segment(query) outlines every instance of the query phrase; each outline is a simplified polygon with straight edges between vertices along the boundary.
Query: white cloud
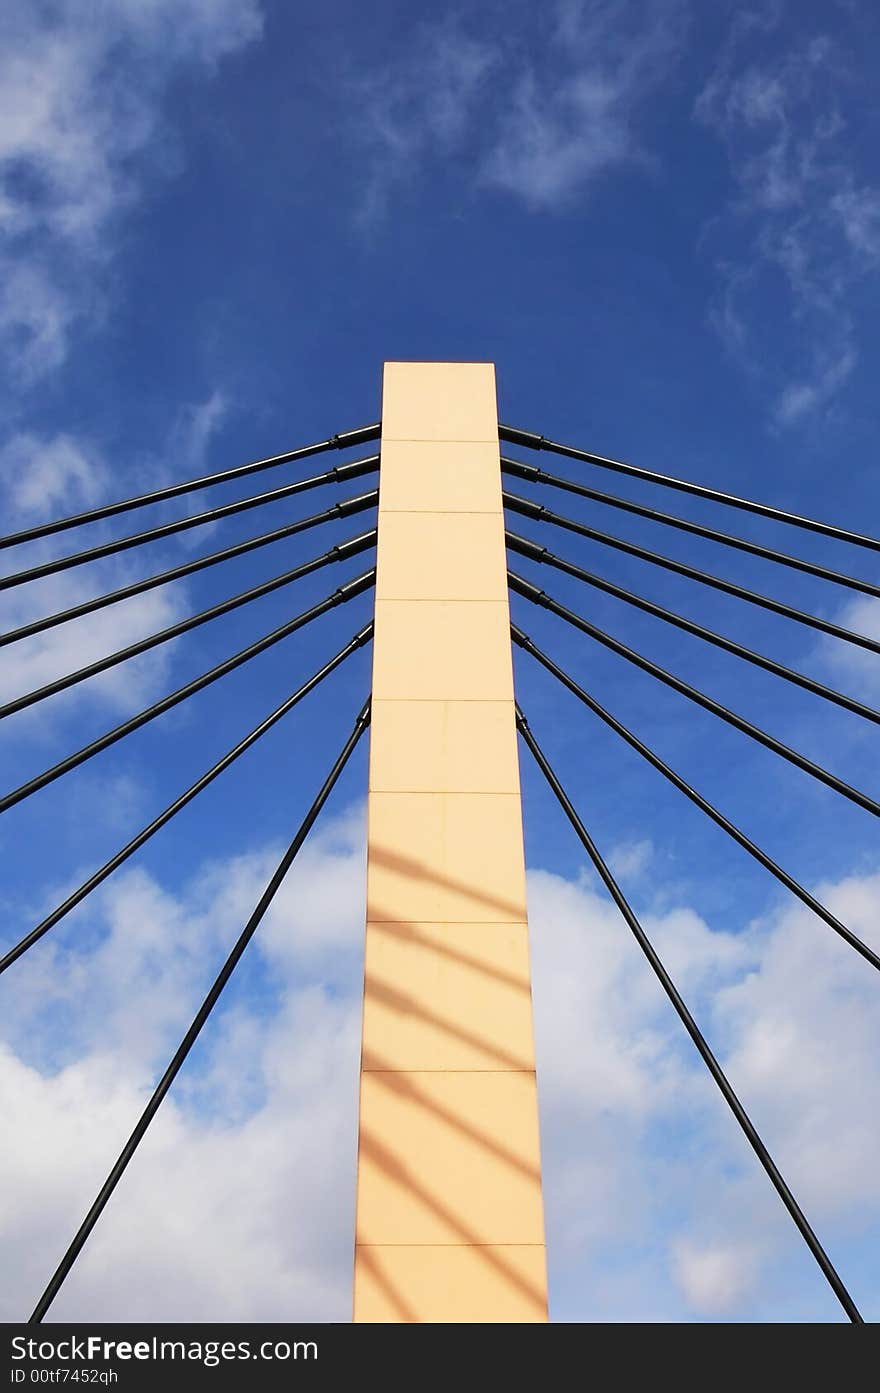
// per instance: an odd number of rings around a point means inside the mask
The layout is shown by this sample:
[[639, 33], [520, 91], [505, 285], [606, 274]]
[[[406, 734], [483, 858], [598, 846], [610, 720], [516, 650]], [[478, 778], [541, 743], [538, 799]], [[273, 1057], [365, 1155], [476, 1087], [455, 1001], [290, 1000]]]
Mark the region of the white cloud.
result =
[[179, 470], [183, 464], [188, 471], [199, 468], [204, 464], [208, 446], [228, 415], [230, 404], [227, 393], [215, 388], [204, 401], [186, 406], [182, 409], [172, 432], [167, 453], [173, 456], [175, 467]]
[[676, 1278], [689, 1302], [696, 1311], [710, 1313], [722, 1313], [736, 1307], [751, 1285], [755, 1265], [754, 1254], [749, 1248], [735, 1245], [699, 1247], [685, 1239], [673, 1245], [672, 1256]]
[[[184, 404], [178, 412], [160, 452], [141, 460], [141, 470], [147, 470], [156, 488], [205, 471], [211, 445], [226, 421], [232, 404], [226, 391], [215, 387], [203, 401]], [[222, 523], [210, 522], [178, 535], [177, 544], [187, 551], [203, 548]], [[183, 496], [177, 503], [178, 516], [183, 516], [208, 510], [213, 505], [206, 491], [197, 491]]]
[[[725, 986], [718, 994], [715, 1015], [728, 1041], [727, 1064], [758, 1117], [768, 1119], [783, 1157], [790, 1158], [791, 1181], [806, 1209], [822, 1216], [846, 1217], [866, 1225], [880, 1214], [880, 1180], [875, 1163], [880, 1131], [880, 1081], [867, 1064], [880, 1047], [880, 1011], [874, 970], [801, 906], [787, 906], [760, 935], [760, 968]], [[855, 877], [817, 887], [817, 896], [875, 951], [879, 948], [880, 875]]]
[[[858, 360], [858, 354], [854, 346], [842, 338], [833, 352], [821, 348], [813, 353], [810, 379], [788, 383], [779, 394], [775, 411], [777, 421], [783, 425], [788, 425], [812, 413], [829, 402], [849, 378]], [[847, 333], [853, 332], [851, 324], [848, 320], [845, 325], [842, 321], [838, 327], [846, 329]]]
[[645, 159], [636, 125], [644, 101], [674, 66], [682, 39], [684, 7], [680, 0], [632, 0], [611, 5], [607, 0], [559, 0], [526, 41], [513, 30], [481, 35], [455, 21], [423, 27], [407, 50], [373, 78], [357, 81], [359, 130], [374, 152], [367, 202], [369, 216], [383, 211], [391, 186], [416, 176], [427, 159], [439, 157], [456, 162], [466, 180], [513, 194], [535, 208], [557, 207], [605, 171], [624, 162]]
[[264, 951], [272, 962], [281, 965], [307, 961], [311, 970], [328, 970], [328, 962], [357, 943], [357, 926], [362, 918], [366, 864], [366, 806], [358, 804], [343, 816], [317, 827], [297, 859], [295, 871], [285, 882], [277, 896], [277, 913], [268, 919], [262, 941]]
[[612, 850], [607, 859], [616, 878], [630, 877], [634, 878], [642, 875], [653, 859], [655, 850], [650, 838], [621, 843]]
[[[22, 640], [6, 648], [0, 670], [0, 702], [8, 701], [173, 624], [189, 611], [186, 585], [179, 581]], [[0, 496], [7, 525], [22, 526], [98, 504], [114, 493], [111, 471], [94, 444], [63, 433], [44, 438], [24, 431], [12, 437], [0, 450]], [[173, 642], [120, 665], [51, 699], [51, 722], [46, 722], [46, 709], [40, 704], [7, 721], [3, 729], [3, 739], [53, 739], [61, 716], [97, 700], [116, 710], [134, 710], [157, 693], [167, 679], [174, 656]], [[0, 631], [6, 632], [124, 585], [145, 572], [132, 557], [123, 555], [81, 568], [75, 568], [0, 592]], [[3, 552], [2, 571], [14, 572], [73, 549], [67, 533], [61, 549], [53, 538]], [[104, 539], [91, 527], [88, 544]]]
[[613, 166], [645, 158], [636, 125], [646, 98], [674, 67], [681, 43], [684, 7], [672, 0], [607, 4], [606, 0], [565, 0], [556, 7], [556, 24], [550, 25], [547, 38], [519, 67], [508, 105], [503, 106], [494, 142], [485, 157], [482, 173], [486, 181], [524, 198], [532, 206], [555, 207]]
[[[694, 1312], [730, 1316], [761, 1292], [767, 1275], [797, 1244], [789, 1221], [618, 914], [592, 890], [534, 871], [529, 881], [546, 1204], [552, 1266], [580, 1283], [621, 1244], [634, 1253], [651, 1242], [668, 1254], [664, 1267]], [[827, 1242], [855, 1227], [866, 1233], [880, 1221], [880, 1181], [873, 1160], [880, 1137], [880, 1087], [871, 1064], [880, 1045], [880, 1007], [873, 971], [801, 906], [787, 905], [738, 936], [713, 932], [690, 908], [644, 919], [645, 927], [812, 1222]], [[817, 894], [856, 932], [877, 946], [880, 875], [817, 887]]]
[[[817, 657], [844, 687], [858, 697], [869, 702], [880, 703], [880, 659], [876, 653], [850, 643], [823, 636], [817, 646]], [[859, 596], [851, 599], [834, 615], [834, 622], [850, 631], [880, 642], [880, 600], [867, 596]]]
[[[304, 864], [294, 867], [282, 900], [262, 928], [248, 956], [271, 967], [273, 988], [216, 1011], [192, 1062], [179, 1079], [52, 1312], [53, 1318], [229, 1319], [349, 1319], [364, 896], [362, 818], [354, 816], [321, 829]], [[276, 848], [198, 873], [179, 899], [170, 896], [141, 871], [127, 871], [17, 966], [0, 984], [4, 997], [4, 1036], [17, 1047], [0, 1052], [0, 1092], [14, 1143], [0, 1159], [0, 1207], [6, 1261], [0, 1285], [0, 1311], [14, 1319], [34, 1300], [144, 1105], [150, 1090], [253, 906], [281, 852]], [[349, 896], [347, 923], [325, 948], [313, 923], [309, 943], [298, 936], [324, 849], [335, 896]]]
[[27, 520], [43, 520], [58, 514], [61, 508], [85, 508], [96, 504], [106, 487], [106, 471], [89, 447], [65, 433], [42, 439], [31, 432], [21, 432], [12, 437], [0, 450], [0, 477], [3, 481], [7, 507], [6, 515]]
[[26, 386], [58, 367], [66, 357], [69, 334], [79, 312], [73, 298], [54, 281], [46, 267], [32, 261], [24, 261], [8, 254], [0, 256], [0, 344], [14, 362], [14, 373]]
[[774, 389], [773, 417], [785, 427], [829, 407], [859, 363], [856, 287], [863, 278], [880, 270], [880, 189], [861, 184], [853, 150], [853, 120], [848, 104], [851, 82], [843, 52], [826, 35], [818, 34], [780, 50], [778, 5], [765, 14], [739, 13], [718, 64], [702, 91], [695, 106], [696, 117], [724, 141], [738, 192], [726, 215], [716, 220], [710, 234], [717, 247], [721, 290], [711, 318], [735, 358]]
[[[187, 591], [181, 582], [146, 593], [24, 639], [5, 649], [0, 672], [0, 703], [13, 699], [174, 624], [189, 612]], [[174, 658], [174, 640], [136, 658], [123, 662], [51, 699], [51, 717], [47, 717], [48, 708], [37, 705], [9, 720], [15, 724], [14, 739], [54, 736], [60, 716], [97, 701], [117, 710], [136, 709], [164, 686]], [[66, 572], [0, 593], [0, 627], [4, 632], [74, 605], [134, 579], [136, 573], [124, 564], [106, 563], [101, 580], [84, 580], [77, 571]]]
[[[274, 1079], [267, 1104], [239, 1126], [201, 1122], [169, 1098], [51, 1313], [53, 1319], [189, 1319], [347, 1319], [350, 1314], [350, 1234], [353, 1228], [353, 1151], [356, 1100], [357, 1016], [323, 999], [317, 1013], [303, 995], [261, 1043], [266, 1069], [271, 1051], [283, 1051], [288, 1064], [285, 1079]], [[6, 1215], [4, 1242], [18, 1280], [4, 1291], [3, 1311], [20, 1320], [39, 1293], [146, 1101], [147, 1091], [119, 1069], [96, 1060], [49, 1077], [25, 1072], [15, 1060], [0, 1062], [8, 1122], [29, 1141], [2, 1162], [5, 1195], [17, 1194], [15, 1210]]]
[[849, 187], [834, 195], [831, 201], [833, 212], [838, 218], [843, 231], [854, 250], [866, 258], [867, 262], [872, 265], [880, 260], [880, 189]]
[[566, 80], [550, 100], [531, 71], [524, 74], [517, 83], [504, 130], [484, 166], [485, 181], [520, 195], [533, 205], [551, 206], [609, 167], [624, 161], [631, 156], [631, 140], [625, 115], [627, 93], [600, 72], [581, 71]]
[[144, 173], [167, 167], [174, 157], [161, 114], [165, 87], [181, 67], [210, 69], [228, 53], [260, 36], [260, 0], [108, 0], [84, 8], [73, 0], [61, 0], [50, 9], [21, 0], [9, 0], [0, 19], [0, 240], [5, 285], [0, 300], [0, 337], [18, 376], [26, 383], [58, 366], [66, 355], [71, 327], [77, 317], [94, 311], [95, 272], [113, 254], [113, 222], [137, 197]]
[[[634, 1242], [655, 1223], [646, 1161], [652, 1124], [689, 1113], [694, 1106], [693, 1077], [681, 1055], [678, 1024], [616, 908], [594, 886], [571, 884], [554, 875], [534, 870], [528, 880], [546, 1208], [550, 1249], [563, 1270], [587, 1266], [618, 1241]], [[720, 962], [730, 972], [748, 963], [747, 946], [729, 935], [713, 934], [691, 910], [678, 909], [661, 920], [645, 919], [646, 926], [683, 992], [693, 993], [716, 981]]]
[[470, 132], [473, 116], [489, 77], [500, 59], [498, 44], [469, 37], [456, 23], [449, 20], [419, 28], [406, 55], [377, 74], [352, 80], [357, 97], [358, 134], [372, 152], [368, 183], [361, 214], [368, 223], [384, 213], [391, 189], [409, 177], [430, 153], [452, 154]]
[[[349, 1319], [364, 898], [362, 809], [318, 828], [244, 961], [245, 981], [215, 1015], [53, 1308], [53, 1319]], [[633, 1263], [628, 1318], [656, 1315], [656, 1297], [637, 1281], [646, 1245], [659, 1253], [659, 1281], [681, 1301], [679, 1315], [732, 1316], [743, 1310], [794, 1245], [792, 1228], [615, 909], [590, 886], [532, 871], [529, 886], [543, 1152], [551, 1272], [570, 1309], [590, 1318], [577, 1296], [606, 1266]], [[176, 896], [138, 869], [124, 872], [2, 979], [4, 1052], [0, 1054], [0, 1093], [12, 1144], [0, 1157], [0, 1209], [7, 1259], [0, 1282], [0, 1308], [9, 1320], [26, 1314], [136, 1119], [152, 1085], [276, 863], [277, 847], [202, 868]], [[878, 1223], [880, 1186], [874, 1160], [880, 1136], [880, 1083], [872, 1066], [880, 1046], [880, 1011], [872, 970], [801, 906], [787, 907], [738, 935], [714, 932], [692, 909], [683, 906], [645, 923], [823, 1240]], [[857, 933], [877, 943], [880, 874], [818, 888]]]
[[[0, 669], [0, 704], [169, 627], [193, 611], [185, 581], [177, 581], [7, 646]], [[18, 432], [0, 448], [0, 502], [9, 530], [96, 506], [127, 491], [95, 443], [63, 432], [44, 438], [32, 432]], [[17, 716], [1, 738], [52, 739], [60, 719], [97, 700], [115, 710], [134, 711], [166, 689], [178, 646], [174, 640], [52, 698], [51, 723], [45, 720], [45, 707], [35, 706]], [[0, 632], [6, 632], [118, 588], [168, 565], [149, 547], [150, 559], [134, 550], [0, 592]], [[202, 401], [182, 406], [159, 455], [138, 459], [138, 478], [160, 485], [203, 469], [210, 443], [229, 412], [229, 396], [216, 388]], [[0, 573], [14, 572], [125, 533], [115, 520], [106, 526], [91, 523], [86, 534], [75, 531], [8, 550], [0, 555]], [[212, 523], [182, 533], [170, 543], [185, 551], [206, 551], [208, 540], [220, 524]], [[204, 492], [186, 495], [176, 506], [177, 516], [206, 507]], [[126, 531], [139, 531], [163, 519], [136, 513], [129, 516]]]
[[[129, 162], [158, 134], [162, 90], [177, 64], [213, 65], [227, 53], [260, 36], [260, 6], [253, 0], [112, 0], [85, 9], [69, 0], [54, 5], [51, 12], [21, 0], [6, 5], [0, 61], [0, 165], [4, 178], [4, 210], [22, 226], [43, 226], [68, 242], [93, 243], [111, 215], [133, 194]], [[130, 65], [138, 74], [133, 84]]]

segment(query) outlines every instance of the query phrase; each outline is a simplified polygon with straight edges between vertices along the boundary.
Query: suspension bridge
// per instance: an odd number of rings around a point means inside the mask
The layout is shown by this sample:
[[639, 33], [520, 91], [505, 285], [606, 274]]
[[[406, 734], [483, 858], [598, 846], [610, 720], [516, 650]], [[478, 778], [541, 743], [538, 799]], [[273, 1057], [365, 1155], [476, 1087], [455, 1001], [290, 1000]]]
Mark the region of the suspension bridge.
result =
[[[854, 552], [880, 551], [880, 539], [553, 440], [498, 422], [493, 365], [483, 363], [387, 363], [380, 421], [321, 441], [0, 537], [0, 551], [33, 543], [338, 451], [374, 451], [282, 485], [0, 576], [3, 591], [241, 514], [317, 489], [371, 479], [369, 486], [320, 511], [205, 554], [0, 634], [2, 648], [331, 522], [369, 515], [363, 530], [269, 579], [1, 705], [0, 718], [25, 709], [324, 569], [340, 564], [345, 577], [327, 596], [0, 797], [0, 812], [7, 811], [331, 611], [368, 592], [374, 596], [374, 617], [0, 958], [0, 973], [7, 971], [215, 780], [366, 645], [373, 645], [373, 680], [314, 799], [29, 1319], [43, 1322], [359, 742], [370, 731], [366, 937], [354, 1275], [354, 1320], [368, 1322], [536, 1322], [547, 1320], [547, 1287], [517, 733], [642, 952], [786, 1211], [851, 1323], [862, 1323], [859, 1308], [757, 1130], [515, 698], [512, 653], [519, 650], [637, 753], [874, 969], [880, 957], [835, 914], [509, 618], [509, 593], [524, 598], [873, 816], [880, 814], [877, 800], [564, 604], [513, 568], [522, 557], [614, 598], [876, 725], [879, 710], [551, 551], [518, 528], [530, 525], [543, 537], [564, 533], [643, 561], [876, 655], [880, 641], [658, 551], [556, 512], [544, 501], [566, 492], [613, 514], [622, 512], [876, 599], [880, 585], [592, 486], [602, 473], [625, 477], [847, 544]], [[579, 467], [576, 479], [543, 469], [534, 456], [562, 456]], [[528, 497], [512, 491], [519, 480], [534, 488]]]

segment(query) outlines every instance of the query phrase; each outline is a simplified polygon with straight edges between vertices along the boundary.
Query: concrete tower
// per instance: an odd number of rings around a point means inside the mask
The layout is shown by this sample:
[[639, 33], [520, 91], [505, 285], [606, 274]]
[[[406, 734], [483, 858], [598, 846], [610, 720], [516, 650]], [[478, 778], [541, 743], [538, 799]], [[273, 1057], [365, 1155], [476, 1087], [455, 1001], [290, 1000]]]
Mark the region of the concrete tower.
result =
[[360, 1103], [354, 1319], [363, 1322], [531, 1322], [547, 1320], [544, 1236], [519, 776], [517, 756], [494, 367], [490, 364], [387, 363], [384, 378], [369, 792], [366, 953]]

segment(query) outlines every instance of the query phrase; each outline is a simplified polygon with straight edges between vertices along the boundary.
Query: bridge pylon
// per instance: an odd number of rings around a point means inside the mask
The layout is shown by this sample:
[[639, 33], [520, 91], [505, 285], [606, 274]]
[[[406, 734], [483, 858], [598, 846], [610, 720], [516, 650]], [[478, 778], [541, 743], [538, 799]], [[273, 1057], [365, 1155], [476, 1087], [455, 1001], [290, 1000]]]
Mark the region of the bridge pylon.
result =
[[358, 1158], [354, 1320], [361, 1322], [531, 1322], [547, 1320], [546, 1271], [523, 843], [494, 366], [488, 363], [388, 362], [384, 374], [369, 793], [366, 946]]

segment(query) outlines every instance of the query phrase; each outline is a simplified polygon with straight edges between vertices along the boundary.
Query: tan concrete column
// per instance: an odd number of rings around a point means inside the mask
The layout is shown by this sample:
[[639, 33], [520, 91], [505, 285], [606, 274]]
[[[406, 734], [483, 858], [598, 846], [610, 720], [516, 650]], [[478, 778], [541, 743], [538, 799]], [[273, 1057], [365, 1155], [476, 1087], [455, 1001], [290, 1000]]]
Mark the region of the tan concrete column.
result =
[[370, 761], [366, 954], [360, 1111], [354, 1313], [355, 1321], [531, 1322], [547, 1320], [544, 1238], [520, 795], [514, 712], [494, 371], [492, 364], [389, 363], [385, 364]]

